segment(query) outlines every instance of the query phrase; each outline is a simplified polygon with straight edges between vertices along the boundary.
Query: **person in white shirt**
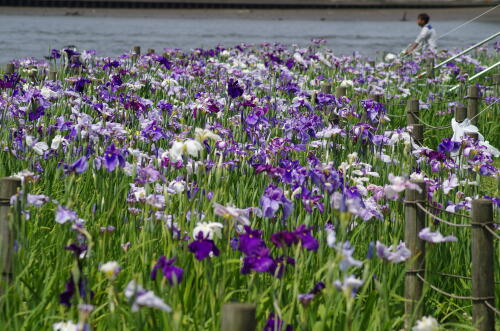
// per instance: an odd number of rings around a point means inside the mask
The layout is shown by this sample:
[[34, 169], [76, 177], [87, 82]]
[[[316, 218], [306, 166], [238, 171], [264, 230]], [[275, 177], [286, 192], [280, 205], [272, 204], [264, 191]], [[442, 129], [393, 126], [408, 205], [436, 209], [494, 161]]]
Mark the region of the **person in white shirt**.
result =
[[435, 52], [437, 47], [436, 40], [437, 42], [437, 34], [434, 28], [429, 23], [430, 17], [426, 13], [418, 14], [417, 23], [422, 29], [420, 33], [416, 39], [414, 43], [411, 44], [404, 52], [404, 54], [411, 54], [416, 48], [420, 47], [422, 52], [429, 50]]

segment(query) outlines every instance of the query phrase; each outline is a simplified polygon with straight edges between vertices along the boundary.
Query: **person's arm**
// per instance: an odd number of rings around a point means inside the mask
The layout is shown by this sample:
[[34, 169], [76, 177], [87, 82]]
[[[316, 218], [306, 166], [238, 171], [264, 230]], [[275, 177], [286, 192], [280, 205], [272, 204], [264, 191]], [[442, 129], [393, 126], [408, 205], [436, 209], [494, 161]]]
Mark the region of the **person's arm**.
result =
[[410, 44], [406, 50], [403, 52], [406, 54], [410, 54], [418, 47], [419, 43], [415, 42], [411, 44]]
[[413, 52], [419, 45], [421, 42], [427, 38], [429, 38], [429, 30], [427, 27], [423, 27], [420, 33], [417, 37], [414, 43], [413, 43], [406, 49], [405, 54], [409, 54]]

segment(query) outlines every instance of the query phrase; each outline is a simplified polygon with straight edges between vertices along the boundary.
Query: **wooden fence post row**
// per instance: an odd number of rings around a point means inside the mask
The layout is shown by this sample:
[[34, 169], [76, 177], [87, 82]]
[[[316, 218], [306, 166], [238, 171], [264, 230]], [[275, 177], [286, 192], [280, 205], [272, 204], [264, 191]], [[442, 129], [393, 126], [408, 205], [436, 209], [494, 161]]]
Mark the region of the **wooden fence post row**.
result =
[[426, 183], [422, 180], [411, 180], [415, 184], [420, 188], [421, 192], [415, 189], [406, 188], [405, 195], [405, 242], [408, 248], [411, 252], [411, 256], [406, 263], [405, 286], [404, 294], [405, 300], [405, 328], [409, 329], [415, 320], [420, 318], [422, 314], [422, 310], [418, 303], [422, 295], [423, 283], [417, 276], [424, 277], [425, 263], [425, 242], [419, 238], [418, 234], [425, 226], [425, 213], [417, 207], [416, 203], [423, 203], [426, 199]]
[[419, 123], [419, 99], [409, 99], [407, 107], [407, 125], [412, 127], [412, 135], [416, 143], [421, 144], [423, 143], [423, 135], [424, 131], [423, 124]]
[[256, 317], [256, 309], [255, 305], [243, 303], [228, 303], [223, 305], [222, 310], [222, 322], [221, 331], [255, 331], [257, 326]]
[[479, 300], [475, 299], [472, 300], [472, 314], [474, 326], [480, 331], [491, 331], [495, 329], [495, 313], [487, 305], [487, 303], [494, 307], [495, 305], [495, 298], [494, 267], [495, 265], [493, 235], [484, 227], [493, 225], [493, 206], [492, 201], [484, 199], [472, 200], [472, 229], [471, 233], [472, 239], [471, 245], [472, 257], [472, 298], [487, 298]]
[[[0, 270], [2, 275], [2, 279], [1, 283], [10, 281], [12, 277], [12, 264], [13, 242], [13, 233], [11, 232], [10, 217], [11, 208], [10, 207], [10, 198], [17, 193], [19, 188], [21, 185], [21, 180], [16, 178], [9, 177], [5, 177], [0, 179]], [[0, 295], [3, 294], [2, 286], [0, 286]]]

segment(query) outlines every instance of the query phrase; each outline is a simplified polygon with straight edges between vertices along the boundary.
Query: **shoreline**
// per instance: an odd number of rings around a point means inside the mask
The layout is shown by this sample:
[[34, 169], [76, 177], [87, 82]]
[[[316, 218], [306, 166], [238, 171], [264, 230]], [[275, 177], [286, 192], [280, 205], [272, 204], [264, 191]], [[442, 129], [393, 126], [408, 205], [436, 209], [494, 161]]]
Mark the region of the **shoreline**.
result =
[[[92, 17], [154, 18], [183, 19], [187, 18], [220, 19], [267, 20], [289, 20], [356, 21], [413, 21], [419, 13], [425, 11], [430, 15], [433, 21], [467, 21], [486, 11], [485, 7], [470, 8], [402, 9], [326, 9], [322, 10], [316, 9], [120, 9], [98, 8], [81, 8], [25, 7], [0, 7], [0, 16], [59, 16]], [[495, 22], [500, 23], [500, 7], [480, 17], [477, 21], [484, 22]]]

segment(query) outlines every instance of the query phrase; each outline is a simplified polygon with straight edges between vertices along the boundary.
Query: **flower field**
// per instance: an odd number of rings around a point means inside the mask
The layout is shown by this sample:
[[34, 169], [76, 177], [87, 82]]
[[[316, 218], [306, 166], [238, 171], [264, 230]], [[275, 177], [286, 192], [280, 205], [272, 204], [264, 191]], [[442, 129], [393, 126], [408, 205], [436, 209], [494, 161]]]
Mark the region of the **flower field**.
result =
[[[305, 48], [275, 44], [250, 45], [185, 52], [173, 48], [141, 55], [130, 52], [116, 58], [101, 58], [94, 51], [52, 50], [45, 60], [25, 59], [13, 61], [16, 70], [0, 78], [0, 177], [13, 176], [23, 181], [19, 193], [11, 198], [12, 251], [2, 267], [12, 273], [2, 279], [0, 324], [4, 330], [220, 330], [222, 305], [231, 301], [255, 304], [258, 330], [399, 330], [405, 327], [404, 295], [405, 265], [413, 256], [404, 240], [405, 218], [404, 190], [419, 188], [412, 180], [426, 181], [426, 203], [435, 214], [453, 223], [465, 222], [458, 214], [470, 215], [471, 199], [484, 198], [493, 201], [496, 216], [500, 202], [496, 178], [500, 173], [496, 147], [500, 147], [499, 90], [489, 73], [469, 84], [466, 79], [500, 60], [499, 43], [453, 60], [430, 75], [418, 75], [427, 68], [430, 54], [384, 62], [367, 59], [358, 54], [338, 57], [318, 39]], [[432, 272], [471, 275], [471, 234], [429, 219], [419, 238], [427, 242], [426, 280], [447, 292], [465, 296], [471, 294], [470, 280], [444, 278]], [[471, 302], [448, 298], [424, 286], [423, 317], [410, 318], [412, 330], [473, 330]], [[462, 135], [465, 126], [451, 120], [460, 104], [467, 105], [466, 87], [476, 84], [480, 94], [477, 127], [483, 140]], [[415, 143], [405, 118], [408, 100], [418, 99], [424, 134], [423, 143]], [[456, 53], [443, 51], [434, 57], [437, 64]], [[495, 243], [495, 267], [498, 281], [500, 248]], [[345, 97], [335, 92], [338, 86], [345, 87]]]

